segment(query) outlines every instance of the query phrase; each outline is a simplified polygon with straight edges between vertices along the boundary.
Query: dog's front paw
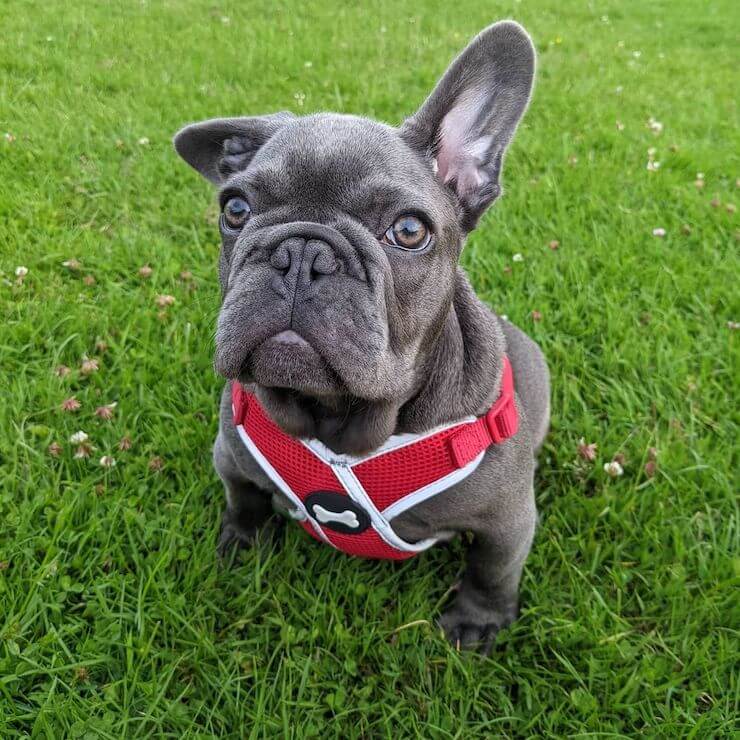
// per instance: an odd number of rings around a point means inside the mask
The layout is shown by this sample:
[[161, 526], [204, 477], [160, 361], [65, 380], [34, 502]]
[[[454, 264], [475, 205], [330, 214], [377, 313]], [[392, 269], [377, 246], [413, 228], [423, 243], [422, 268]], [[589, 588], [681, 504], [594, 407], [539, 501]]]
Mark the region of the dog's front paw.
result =
[[277, 539], [282, 529], [283, 519], [275, 515], [259, 526], [249, 526], [241, 522], [228, 510], [223, 513], [220, 533], [217, 545], [217, 551], [220, 558], [226, 559], [238, 550], [250, 548], [261, 542], [274, 543]]
[[511, 623], [516, 619], [518, 611], [516, 604], [502, 609], [484, 609], [468, 604], [459, 598], [441, 617], [439, 624], [449, 642], [457, 649], [464, 649], [475, 650], [487, 656], [491, 651], [498, 631]]

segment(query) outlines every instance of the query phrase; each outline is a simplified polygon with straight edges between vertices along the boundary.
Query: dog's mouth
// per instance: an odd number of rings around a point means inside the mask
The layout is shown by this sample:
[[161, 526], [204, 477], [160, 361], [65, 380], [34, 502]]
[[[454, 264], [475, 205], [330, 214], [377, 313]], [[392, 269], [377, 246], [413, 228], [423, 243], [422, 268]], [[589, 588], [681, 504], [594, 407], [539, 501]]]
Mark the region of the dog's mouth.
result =
[[265, 340], [251, 352], [245, 361], [239, 379], [245, 382], [254, 382], [267, 388], [280, 388], [293, 390], [303, 394], [323, 396], [341, 392], [342, 385], [338, 376], [326, 359], [315, 348], [311, 343], [292, 329], [281, 331]]
[[282, 346], [307, 348], [314, 351], [310, 344], [300, 335], [292, 329], [288, 329], [280, 332], [267, 340], [265, 342], [275, 343]]

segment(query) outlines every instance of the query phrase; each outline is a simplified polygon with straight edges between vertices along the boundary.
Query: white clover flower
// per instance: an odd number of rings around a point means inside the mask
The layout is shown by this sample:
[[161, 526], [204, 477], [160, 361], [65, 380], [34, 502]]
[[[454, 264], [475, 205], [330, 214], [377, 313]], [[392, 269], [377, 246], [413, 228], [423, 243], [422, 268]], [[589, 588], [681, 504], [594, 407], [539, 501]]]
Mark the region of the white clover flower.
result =
[[659, 228], [654, 228], [652, 231], [652, 235], [656, 237], [662, 238], [665, 237], [667, 232], [664, 228], [658, 227]]
[[604, 464], [604, 470], [610, 477], [615, 478], [621, 476], [624, 472], [622, 467], [618, 461], [612, 461]]
[[99, 370], [99, 364], [97, 360], [93, 358], [84, 357], [80, 367], [80, 372], [84, 375], [89, 375]]
[[515, 262], [520, 262], [524, 261], [524, 257], [521, 253], [517, 253], [512, 256], [512, 261]]
[[23, 266], [17, 266], [15, 269], [15, 273], [16, 277], [23, 279], [28, 273], [29, 271], [27, 267]]
[[79, 430], [70, 436], [69, 441], [73, 444], [82, 444], [88, 441], [89, 437], [87, 433], [81, 430]]
[[175, 297], [171, 295], [161, 294], [156, 296], [155, 301], [158, 307], [163, 308], [174, 305], [175, 301]]
[[99, 464], [103, 467], [110, 468], [116, 466], [116, 461], [111, 455], [105, 455], [100, 458]]

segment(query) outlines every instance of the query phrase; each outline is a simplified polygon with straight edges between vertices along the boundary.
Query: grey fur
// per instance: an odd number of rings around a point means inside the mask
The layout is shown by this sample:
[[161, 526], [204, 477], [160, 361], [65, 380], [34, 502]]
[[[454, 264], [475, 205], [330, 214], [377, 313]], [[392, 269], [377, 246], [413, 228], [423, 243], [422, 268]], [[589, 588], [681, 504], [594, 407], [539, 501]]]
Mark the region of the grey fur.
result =
[[[528, 36], [519, 25], [506, 20], [482, 31], [453, 63], [418, 112], [398, 129], [362, 118], [332, 114], [293, 117], [288, 114], [210, 121], [186, 127], [174, 139], [179, 155], [219, 187], [222, 200], [235, 194], [247, 198], [253, 214], [238, 234], [224, 228], [219, 270], [223, 299], [217, 326], [215, 368], [225, 377], [250, 385], [270, 416], [290, 435], [318, 438], [336, 452], [357, 454], [377, 448], [393, 433], [423, 431], [441, 423], [484, 413], [498, 396], [505, 353], [513, 364], [521, 425], [516, 436], [489, 449], [477, 470], [460, 484], [393, 519], [393, 527], [406, 541], [418, 541], [444, 530], [474, 533], [461, 590], [440, 621], [450, 641], [488, 651], [497, 631], [516, 617], [518, 584], [534, 532], [536, 515], [533, 491], [534, 460], [549, 424], [549, 374], [537, 344], [515, 327], [498, 319], [475, 295], [458, 262], [465, 236], [498, 194], [505, 150], [528, 103], [534, 72], [534, 51]], [[214, 465], [226, 488], [227, 504], [219, 547], [247, 545], [274, 523], [273, 510], [291, 509], [250, 455], [234, 431], [228, 387], [222, 396], [220, 429], [214, 448]], [[407, 211], [423, 217], [435, 235], [429, 247], [418, 253], [405, 252], [378, 241], [395, 219]]]

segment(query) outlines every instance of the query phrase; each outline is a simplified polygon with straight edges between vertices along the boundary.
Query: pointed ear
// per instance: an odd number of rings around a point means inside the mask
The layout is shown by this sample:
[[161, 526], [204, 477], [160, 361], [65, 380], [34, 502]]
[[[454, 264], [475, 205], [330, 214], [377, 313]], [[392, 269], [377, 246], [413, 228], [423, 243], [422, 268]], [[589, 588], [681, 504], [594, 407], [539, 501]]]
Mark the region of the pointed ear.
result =
[[173, 143], [178, 154], [190, 165], [213, 183], [220, 184], [233, 173], [245, 169], [260, 147], [294, 116], [289, 113], [278, 113], [271, 115], [241, 118], [214, 119], [186, 126], [175, 135]]
[[528, 104], [535, 70], [535, 52], [529, 36], [520, 25], [512, 21], [503, 21], [490, 26], [481, 32], [453, 62], [418, 112], [403, 124], [400, 133], [407, 143], [425, 155], [434, 158], [438, 178], [456, 193], [463, 211], [462, 224], [466, 230], [472, 229], [481, 215], [501, 192], [500, 179], [505, 151]]

